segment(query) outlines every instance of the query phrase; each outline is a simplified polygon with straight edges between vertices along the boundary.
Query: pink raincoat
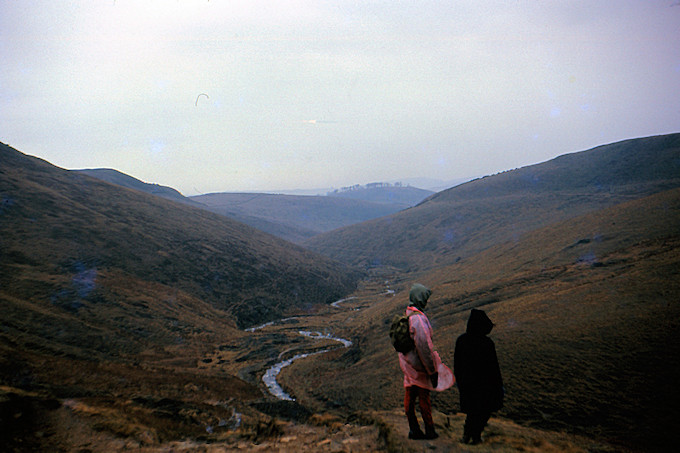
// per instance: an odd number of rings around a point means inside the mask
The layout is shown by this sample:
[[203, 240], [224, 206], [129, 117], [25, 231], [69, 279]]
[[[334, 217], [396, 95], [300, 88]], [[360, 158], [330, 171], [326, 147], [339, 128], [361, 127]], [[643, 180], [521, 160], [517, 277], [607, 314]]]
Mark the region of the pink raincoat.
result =
[[[400, 366], [404, 374], [404, 387], [416, 386], [429, 390], [442, 391], [451, 387], [454, 382], [454, 377], [450, 368], [443, 364], [433, 344], [432, 338], [433, 332], [429, 321], [425, 313], [410, 305], [406, 310], [406, 314], [409, 318], [410, 333], [415, 343], [415, 348], [407, 353], [399, 353]], [[429, 377], [433, 372], [438, 372], [438, 384], [436, 388], [433, 387]]]

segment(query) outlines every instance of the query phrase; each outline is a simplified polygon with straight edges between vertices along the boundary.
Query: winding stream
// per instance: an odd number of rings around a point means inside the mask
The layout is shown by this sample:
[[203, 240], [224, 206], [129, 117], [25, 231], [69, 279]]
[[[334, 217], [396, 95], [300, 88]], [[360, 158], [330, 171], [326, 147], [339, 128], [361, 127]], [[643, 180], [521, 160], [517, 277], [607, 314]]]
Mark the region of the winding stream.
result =
[[[295, 401], [295, 399], [285, 392], [277, 381], [277, 376], [283, 368], [290, 365], [296, 360], [307, 357], [328, 352], [338, 348], [328, 348], [314, 352], [298, 354], [288, 359], [278, 362], [266, 370], [262, 379], [270, 394], [281, 400], [288, 401]], [[301, 330], [297, 332], [303, 336], [313, 339], [320, 340], [324, 339], [335, 341], [342, 344], [342, 347], [347, 348], [352, 345], [352, 341], [343, 338], [337, 337], [317, 331], [311, 331]], [[269, 322], [253, 327], [244, 329], [249, 332], [253, 332], [275, 324], [295, 319], [297, 317], [291, 317]], [[331, 304], [334, 307], [339, 309], [338, 304], [355, 298], [353, 297], [345, 299], [342, 299]]]
[[[329, 348], [309, 353], [298, 354], [290, 358], [277, 363], [267, 369], [262, 378], [262, 379], [268, 390], [272, 395], [281, 400], [290, 401], [295, 401], [295, 399], [285, 392], [276, 379], [281, 370], [285, 367], [290, 365], [296, 360], [307, 357], [328, 352], [337, 348]], [[299, 331], [299, 334], [314, 339], [327, 339], [339, 342], [346, 348], [351, 346], [352, 342], [349, 340], [333, 336], [316, 331]]]
[[286, 321], [298, 319], [298, 317], [289, 317], [287, 318], [283, 318], [278, 320], [272, 321], [256, 326], [248, 328], [245, 329], [246, 332], [253, 332], [257, 330], [259, 330], [277, 323], [285, 322]]
[[347, 301], [352, 300], [357, 298], [353, 296], [354, 297], [350, 297], [338, 300], [330, 304], [332, 307], [337, 308], [342, 308], [338, 305], [340, 304]]

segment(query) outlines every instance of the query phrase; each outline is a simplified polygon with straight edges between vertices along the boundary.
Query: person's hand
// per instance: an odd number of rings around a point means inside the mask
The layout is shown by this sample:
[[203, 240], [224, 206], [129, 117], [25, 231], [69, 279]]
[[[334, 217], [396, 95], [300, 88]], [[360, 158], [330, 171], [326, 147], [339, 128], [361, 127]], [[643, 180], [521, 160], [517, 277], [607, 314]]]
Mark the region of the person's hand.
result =
[[438, 382], [438, 372], [436, 372], [429, 376], [433, 388], [437, 388]]

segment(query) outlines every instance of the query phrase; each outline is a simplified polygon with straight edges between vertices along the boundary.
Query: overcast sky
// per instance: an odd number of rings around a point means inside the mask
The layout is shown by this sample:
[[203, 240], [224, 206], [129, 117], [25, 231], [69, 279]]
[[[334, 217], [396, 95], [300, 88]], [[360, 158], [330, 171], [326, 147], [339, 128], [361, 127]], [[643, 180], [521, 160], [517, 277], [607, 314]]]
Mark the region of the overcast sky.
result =
[[680, 3], [676, 0], [333, 1], [177, 0], [0, 0], [0, 141], [66, 169], [112, 167], [139, 179], [174, 187], [186, 195], [222, 191], [324, 188], [423, 177], [447, 180], [495, 173], [618, 140], [680, 131]]

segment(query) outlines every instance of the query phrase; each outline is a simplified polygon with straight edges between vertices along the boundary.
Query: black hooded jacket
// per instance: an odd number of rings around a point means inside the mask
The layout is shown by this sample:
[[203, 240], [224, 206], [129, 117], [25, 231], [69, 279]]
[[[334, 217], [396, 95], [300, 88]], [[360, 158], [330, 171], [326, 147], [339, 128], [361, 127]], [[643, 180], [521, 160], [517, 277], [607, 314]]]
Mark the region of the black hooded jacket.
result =
[[504, 395], [502, 379], [494, 343], [488, 336], [494, 325], [483, 310], [472, 309], [469, 319], [466, 332], [457, 338], [454, 354], [454, 372], [460, 395], [461, 412], [466, 413], [481, 414], [494, 412], [502, 408]]

